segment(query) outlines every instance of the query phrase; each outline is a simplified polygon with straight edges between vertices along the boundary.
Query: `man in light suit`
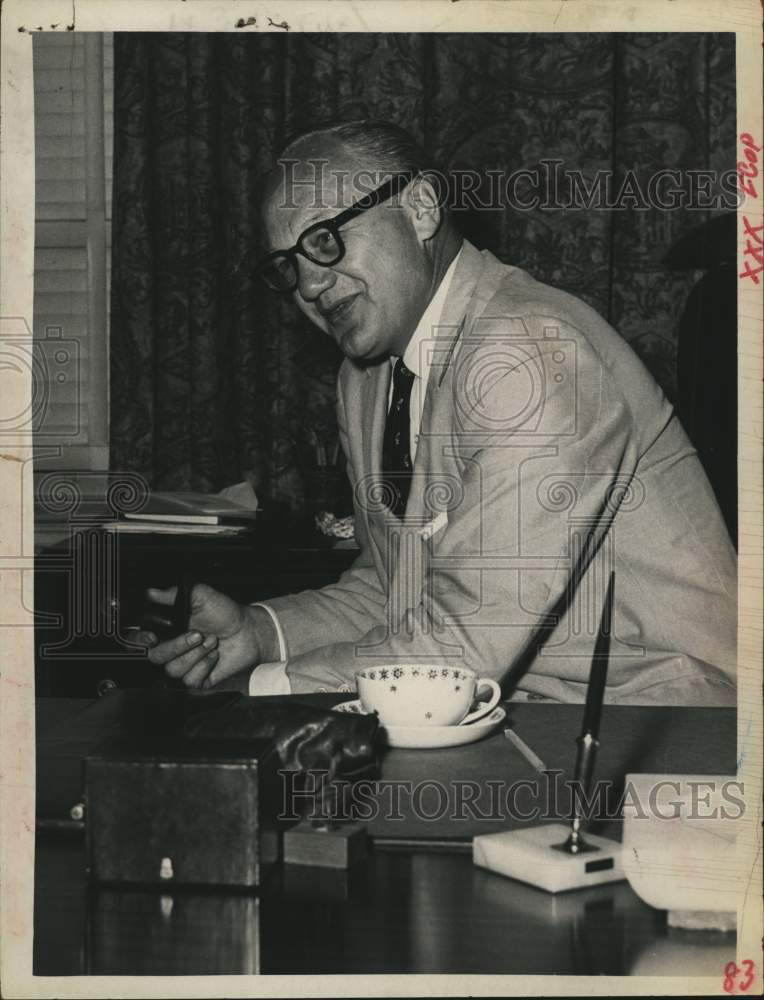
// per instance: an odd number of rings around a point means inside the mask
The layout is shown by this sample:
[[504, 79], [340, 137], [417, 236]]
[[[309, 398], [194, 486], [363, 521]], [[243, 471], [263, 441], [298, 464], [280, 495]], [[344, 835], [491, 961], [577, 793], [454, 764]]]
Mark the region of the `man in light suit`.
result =
[[[271, 249], [258, 270], [273, 290], [292, 294], [297, 305], [346, 355], [338, 380], [338, 415], [341, 439], [355, 493], [355, 529], [361, 555], [335, 585], [245, 608], [201, 584], [193, 589], [192, 632], [164, 643], [143, 632], [150, 658], [191, 687], [233, 685], [255, 693], [355, 690], [355, 672], [375, 663], [458, 663], [501, 681], [507, 697], [583, 701], [607, 578], [613, 568], [617, 585], [606, 701], [639, 704], [735, 704], [736, 572], [734, 552], [706, 476], [669, 402], [628, 345], [589, 306], [476, 249], [459, 236], [421, 151], [401, 128], [357, 121], [316, 130], [290, 144], [265, 198], [264, 223]], [[156, 600], [171, 601], [170, 591], [153, 593]]]

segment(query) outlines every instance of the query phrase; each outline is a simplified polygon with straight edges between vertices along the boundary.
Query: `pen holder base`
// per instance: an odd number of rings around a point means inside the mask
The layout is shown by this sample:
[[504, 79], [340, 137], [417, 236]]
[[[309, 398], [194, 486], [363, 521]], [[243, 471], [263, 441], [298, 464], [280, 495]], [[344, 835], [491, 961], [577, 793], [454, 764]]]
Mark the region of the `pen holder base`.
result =
[[475, 865], [534, 886], [550, 893], [555, 893], [626, 879], [621, 862], [622, 844], [592, 834], [586, 833], [586, 850], [573, 855], [562, 848], [571, 832], [568, 826], [558, 823], [478, 836], [473, 839], [473, 861]]

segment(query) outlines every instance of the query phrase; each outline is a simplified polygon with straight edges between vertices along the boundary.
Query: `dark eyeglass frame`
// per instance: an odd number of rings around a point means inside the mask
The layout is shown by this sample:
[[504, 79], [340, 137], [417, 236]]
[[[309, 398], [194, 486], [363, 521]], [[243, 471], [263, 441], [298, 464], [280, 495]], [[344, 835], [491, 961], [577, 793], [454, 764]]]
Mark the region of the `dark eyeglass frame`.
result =
[[[332, 218], [319, 221], [304, 229], [291, 249], [273, 251], [261, 259], [255, 266], [255, 272], [268, 288], [280, 294], [291, 294], [299, 284], [298, 255], [320, 266], [327, 267], [335, 266], [345, 256], [346, 248], [339, 232], [340, 227], [372, 208], [388, 200], [401, 192], [416, 175], [413, 170], [395, 175], [382, 185], [357, 201]], [[305, 248], [304, 243], [310, 235], [323, 228], [329, 231], [337, 244], [338, 255], [330, 261], [318, 259]], [[282, 257], [289, 261], [294, 275], [294, 280], [288, 287], [276, 288], [265, 276], [264, 271], [269, 264]]]

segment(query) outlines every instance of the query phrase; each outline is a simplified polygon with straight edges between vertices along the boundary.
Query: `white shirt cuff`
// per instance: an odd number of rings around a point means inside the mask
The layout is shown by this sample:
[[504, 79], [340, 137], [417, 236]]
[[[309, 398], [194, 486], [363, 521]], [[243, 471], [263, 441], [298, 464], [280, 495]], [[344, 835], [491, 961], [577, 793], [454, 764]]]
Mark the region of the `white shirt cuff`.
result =
[[279, 657], [280, 661], [287, 661], [287, 647], [285, 637], [276, 613], [266, 604], [257, 602], [251, 606], [263, 608], [267, 612], [271, 619], [276, 631], [279, 647]]
[[249, 696], [291, 694], [291, 685], [286, 672], [287, 649], [285, 637], [277, 616], [273, 610], [265, 604], [257, 603], [252, 606], [263, 608], [269, 615], [274, 625], [278, 639], [280, 660], [261, 664], [256, 667], [250, 675], [249, 684]]
[[291, 694], [291, 685], [286, 672], [286, 662], [274, 662], [259, 664], [250, 674], [249, 685], [249, 696]]

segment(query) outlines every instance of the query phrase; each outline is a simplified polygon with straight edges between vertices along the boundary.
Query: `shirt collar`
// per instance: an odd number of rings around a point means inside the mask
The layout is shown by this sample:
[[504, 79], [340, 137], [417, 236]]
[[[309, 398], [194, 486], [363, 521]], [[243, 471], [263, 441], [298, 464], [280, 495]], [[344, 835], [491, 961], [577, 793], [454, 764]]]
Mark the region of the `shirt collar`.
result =
[[[403, 357], [404, 364], [413, 374], [426, 382], [429, 374], [431, 352], [423, 346], [436, 335], [436, 328], [441, 317], [445, 303], [462, 250], [461, 247], [448, 268], [433, 296], [421, 317], [417, 326], [405, 350]], [[395, 364], [397, 358], [391, 357], [391, 364]]]

